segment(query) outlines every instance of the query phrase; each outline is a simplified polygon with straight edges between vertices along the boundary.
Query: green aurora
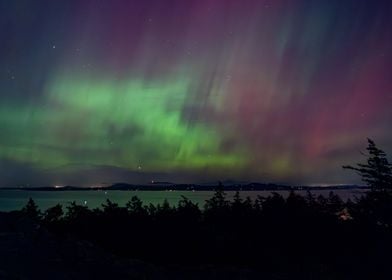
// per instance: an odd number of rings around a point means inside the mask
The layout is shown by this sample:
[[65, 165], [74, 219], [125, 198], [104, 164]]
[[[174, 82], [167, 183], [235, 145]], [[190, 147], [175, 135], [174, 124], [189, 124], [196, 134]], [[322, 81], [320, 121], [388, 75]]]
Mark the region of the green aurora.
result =
[[183, 121], [182, 110], [186, 104], [191, 79], [180, 78], [163, 81], [146, 81], [142, 79], [132, 79], [124, 81], [113, 80], [61, 79], [54, 81], [47, 87], [45, 97], [34, 106], [24, 107], [4, 103], [0, 110], [1, 120], [7, 124], [9, 137], [2, 139], [3, 148], [0, 152], [1, 157], [7, 157], [30, 163], [40, 168], [46, 168], [71, 164], [110, 165], [136, 170], [152, 171], [161, 170], [166, 171], [188, 169], [239, 167], [244, 165], [244, 154], [237, 151], [229, 153], [220, 151], [222, 139], [215, 127], [201, 123], [188, 124]]
[[38, 1], [25, 0], [0, 2], [0, 116], [0, 187], [27, 185], [102, 185], [116, 182], [147, 183], [153, 181], [169, 181], [179, 183], [205, 183], [221, 181], [254, 181], [293, 184], [332, 184], [361, 183], [355, 175], [341, 169], [342, 165], [360, 161], [360, 152], [369, 136], [388, 154], [392, 148], [392, 78], [392, 21], [390, 1], [342, 0], [291, 1], [281, 0], [186, 0]]

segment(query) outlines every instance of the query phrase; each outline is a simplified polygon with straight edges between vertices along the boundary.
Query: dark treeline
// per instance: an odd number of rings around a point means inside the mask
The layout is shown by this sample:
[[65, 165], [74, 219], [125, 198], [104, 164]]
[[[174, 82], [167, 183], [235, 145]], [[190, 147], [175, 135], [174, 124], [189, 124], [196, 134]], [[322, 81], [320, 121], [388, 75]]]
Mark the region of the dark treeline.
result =
[[59, 204], [41, 213], [31, 198], [24, 208], [12, 215], [27, 217], [60, 238], [72, 237], [81, 240], [86, 240], [122, 258], [136, 259], [164, 267], [226, 267], [244, 270], [248, 272], [242, 279], [391, 279], [392, 241], [392, 194], [391, 179], [392, 169], [383, 152], [376, 147], [373, 141], [369, 140], [367, 163], [343, 167], [358, 172], [371, 189], [367, 194], [354, 200], [344, 201], [332, 192], [326, 197], [320, 196], [316, 197], [309, 191], [306, 196], [301, 196], [292, 191], [286, 199], [276, 192], [266, 198], [261, 196], [256, 199], [244, 198], [237, 192], [233, 200], [227, 200], [222, 186], [217, 190], [212, 198], [206, 201], [203, 209], [184, 196], [177, 205], [171, 205], [166, 201], [158, 205], [144, 205], [140, 199], [134, 195], [123, 208], [109, 199], [98, 209], [90, 209], [85, 206], [72, 203], [64, 208]]
[[278, 271], [284, 280], [294, 277], [306, 279], [347, 279], [353, 277], [369, 279], [378, 275], [377, 280], [388, 274], [392, 252], [392, 194], [387, 191], [372, 191], [354, 202], [350, 201], [344, 202], [336, 195], [331, 192], [328, 197], [314, 197], [310, 192], [304, 197], [293, 192], [285, 199], [275, 192], [269, 197], [259, 197], [253, 201], [249, 198], [242, 198], [238, 192], [232, 201], [226, 200], [224, 190], [218, 190], [211, 199], [207, 200], [203, 210], [196, 204], [184, 197], [176, 206], [172, 206], [166, 201], [158, 205], [146, 205], [136, 196], [132, 197], [124, 208], [109, 200], [99, 209], [90, 209], [85, 206], [72, 203], [64, 209], [60, 204], [41, 213], [32, 199], [18, 214], [28, 216], [60, 237], [72, 236], [83, 240], [87, 240], [121, 257], [138, 259], [160, 265], [201, 266], [210, 265], [246, 268], [262, 275], [275, 275]]

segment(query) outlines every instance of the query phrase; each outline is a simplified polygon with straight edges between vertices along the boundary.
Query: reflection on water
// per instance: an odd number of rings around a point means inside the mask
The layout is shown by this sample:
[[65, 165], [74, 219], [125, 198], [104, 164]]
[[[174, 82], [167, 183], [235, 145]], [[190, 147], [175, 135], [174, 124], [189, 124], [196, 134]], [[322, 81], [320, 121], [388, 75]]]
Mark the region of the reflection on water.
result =
[[[155, 204], [162, 203], [165, 198], [171, 204], [177, 204], [182, 195], [197, 203], [202, 207], [207, 199], [213, 195], [213, 191], [30, 191], [8, 190], [0, 190], [0, 211], [8, 211], [21, 209], [26, 203], [29, 197], [33, 198], [39, 207], [44, 210], [59, 203], [66, 207], [70, 202], [75, 201], [79, 204], [86, 205], [91, 208], [101, 207], [101, 205], [107, 199], [117, 203], [121, 206], [125, 206], [126, 202], [129, 201], [132, 196], [136, 195], [146, 204], [150, 203]], [[334, 193], [338, 194], [343, 200], [352, 199], [359, 197], [366, 191], [359, 189], [352, 189], [350, 190], [334, 190]], [[241, 191], [240, 193], [243, 198], [248, 196], [254, 200], [258, 195], [267, 196], [271, 194], [271, 191]], [[320, 195], [328, 196], [330, 190], [316, 190], [311, 193], [317, 196]], [[231, 200], [235, 193], [234, 191], [227, 191], [227, 199]], [[290, 193], [287, 191], [276, 191], [286, 197]], [[306, 191], [296, 191], [296, 193], [306, 195]]]

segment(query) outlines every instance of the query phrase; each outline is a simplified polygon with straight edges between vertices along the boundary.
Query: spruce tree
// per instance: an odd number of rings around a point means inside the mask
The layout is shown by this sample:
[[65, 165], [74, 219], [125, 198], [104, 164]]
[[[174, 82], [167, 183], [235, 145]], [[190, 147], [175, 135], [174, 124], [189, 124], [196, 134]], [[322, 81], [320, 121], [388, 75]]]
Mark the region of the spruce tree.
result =
[[345, 169], [349, 169], [354, 170], [361, 176], [363, 181], [374, 191], [381, 190], [392, 190], [392, 166], [388, 160], [385, 152], [377, 147], [374, 141], [368, 138], [368, 147], [366, 148], [367, 152], [367, 159], [366, 163], [359, 163], [354, 166], [347, 165], [342, 167]]

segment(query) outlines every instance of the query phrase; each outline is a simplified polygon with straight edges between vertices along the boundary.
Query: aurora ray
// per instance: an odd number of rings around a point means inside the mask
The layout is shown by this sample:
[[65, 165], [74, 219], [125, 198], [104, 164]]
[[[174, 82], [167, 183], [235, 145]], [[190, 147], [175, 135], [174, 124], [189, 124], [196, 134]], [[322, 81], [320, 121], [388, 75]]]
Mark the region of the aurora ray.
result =
[[354, 182], [351, 176], [340, 169], [341, 165], [356, 159], [366, 137], [371, 137], [386, 150], [391, 150], [392, 90], [390, 71], [392, 64], [392, 9], [390, 1], [312, 1], [270, 1], [266, 0], [224, 1], [201, 0], [189, 1], [116, 1], [30, 1], [0, 2], [1, 43], [0, 48], [0, 169], [1, 185], [36, 184], [46, 181], [53, 184], [96, 184], [93, 178], [80, 178], [86, 168], [99, 170], [99, 180], [111, 181], [109, 174], [114, 168], [130, 174], [145, 174], [141, 182], [147, 178], [160, 180], [159, 174], [173, 181], [199, 182], [222, 179], [272, 181], [298, 184], [307, 183], [339, 183]]

